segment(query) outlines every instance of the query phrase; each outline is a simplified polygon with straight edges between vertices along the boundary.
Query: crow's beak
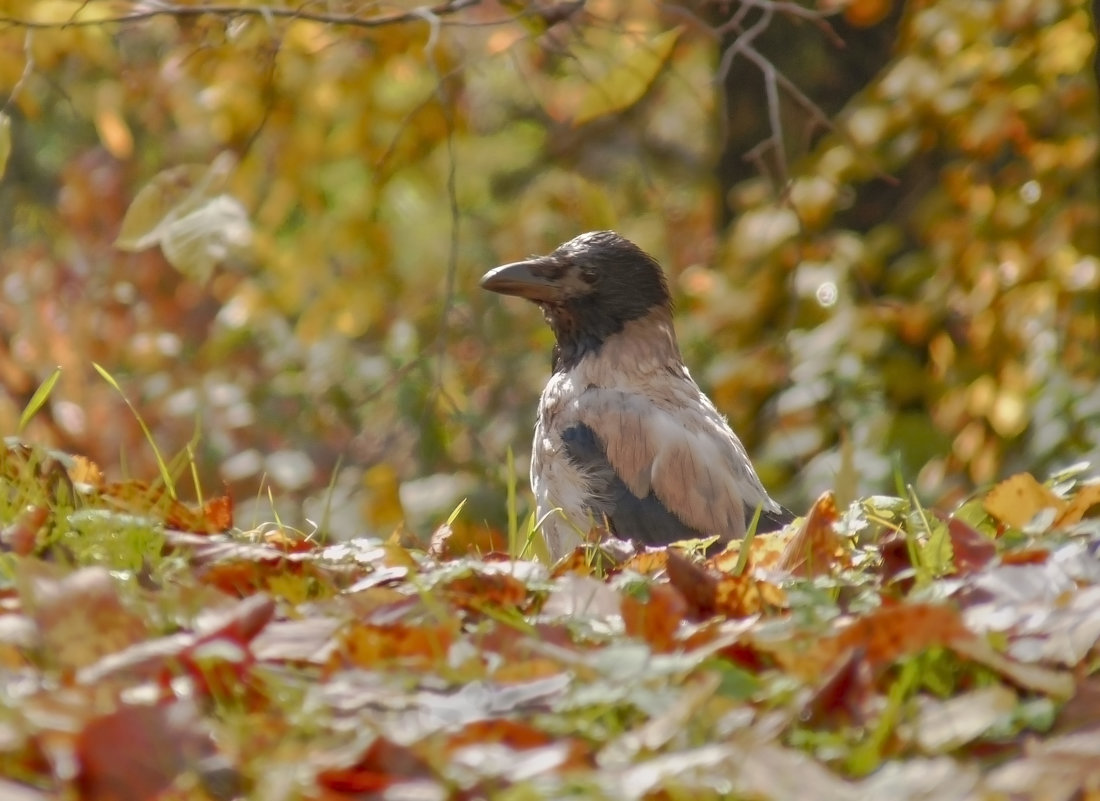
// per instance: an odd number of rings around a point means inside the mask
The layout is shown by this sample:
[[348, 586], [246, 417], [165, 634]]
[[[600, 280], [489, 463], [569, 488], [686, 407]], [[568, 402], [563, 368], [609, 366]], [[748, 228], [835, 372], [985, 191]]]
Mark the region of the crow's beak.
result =
[[538, 275], [538, 268], [543, 267], [545, 262], [539, 259], [501, 265], [491, 270], [480, 279], [480, 287], [501, 294], [517, 296], [536, 302], [555, 302], [563, 299], [562, 286], [560, 282]]

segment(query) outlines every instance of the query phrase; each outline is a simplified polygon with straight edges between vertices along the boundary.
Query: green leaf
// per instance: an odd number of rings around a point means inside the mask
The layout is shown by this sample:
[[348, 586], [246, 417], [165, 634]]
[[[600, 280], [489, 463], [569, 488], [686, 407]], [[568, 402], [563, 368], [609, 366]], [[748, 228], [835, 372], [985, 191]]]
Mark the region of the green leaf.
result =
[[59, 365], [48, 378], [37, 388], [21, 414], [17, 432], [22, 433], [31, 420], [47, 401], [61, 374], [61, 368]]
[[600, 117], [627, 109], [642, 98], [659, 75], [663, 66], [671, 54], [681, 34], [681, 28], [674, 28], [643, 42], [635, 42], [635, 49], [627, 54], [620, 63], [604, 75], [588, 85], [580, 101], [574, 123], [579, 126]]

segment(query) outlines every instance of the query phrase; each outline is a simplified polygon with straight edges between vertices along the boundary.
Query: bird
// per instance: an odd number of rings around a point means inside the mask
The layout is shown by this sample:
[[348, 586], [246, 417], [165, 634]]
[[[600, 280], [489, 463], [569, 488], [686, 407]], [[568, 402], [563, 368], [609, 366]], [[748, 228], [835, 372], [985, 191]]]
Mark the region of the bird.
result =
[[759, 513], [757, 532], [779, 530], [795, 517], [768, 494], [736, 433], [692, 378], [682, 358], [673, 326], [671, 294], [661, 265], [637, 245], [612, 230], [584, 232], [545, 255], [498, 266], [482, 276], [479, 286], [495, 293], [523, 298], [539, 306], [555, 337], [550, 377], [540, 396], [529, 472], [538, 516], [550, 556], [555, 560], [573, 551], [599, 525], [619, 539], [645, 546], [660, 546], [683, 540], [717, 537], [716, 545], [743, 538], [753, 518]]

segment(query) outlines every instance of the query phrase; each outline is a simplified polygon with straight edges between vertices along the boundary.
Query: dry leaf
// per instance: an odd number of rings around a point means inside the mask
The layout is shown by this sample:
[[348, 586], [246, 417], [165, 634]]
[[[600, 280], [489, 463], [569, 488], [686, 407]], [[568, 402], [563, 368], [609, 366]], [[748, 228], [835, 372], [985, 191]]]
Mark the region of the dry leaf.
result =
[[646, 641], [655, 652], [670, 652], [679, 645], [676, 636], [681, 622], [689, 612], [688, 605], [681, 595], [674, 587], [664, 584], [654, 584], [649, 587], [649, 597], [643, 600], [630, 596], [623, 596], [621, 611], [627, 635]]
[[1042, 510], [1050, 508], [1062, 513], [1066, 503], [1028, 473], [1020, 473], [1001, 482], [988, 493], [983, 502], [985, 511], [1004, 524], [1017, 528], [1022, 528], [1032, 521]]
[[818, 498], [795, 536], [786, 547], [779, 561], [779, 568], [799, 576], [829, 575], [836, 567], [846, 567], [849, 563], [846, 547], [836, 533], [835, 526], [839, 519], [835, 496], [830, 492], [825, 492]]

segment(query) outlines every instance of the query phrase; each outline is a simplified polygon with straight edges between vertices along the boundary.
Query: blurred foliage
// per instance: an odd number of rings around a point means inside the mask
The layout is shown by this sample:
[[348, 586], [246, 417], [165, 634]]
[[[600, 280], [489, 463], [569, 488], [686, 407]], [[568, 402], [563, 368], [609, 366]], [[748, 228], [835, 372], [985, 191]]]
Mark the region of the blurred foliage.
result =
[[475, 279], [490, 266], [551, 247], [583, 230], [612, 226], [660, 257], [680, 300], [679, 332], [689, 363], [756, 456], [767, 483], [796, 510], [825, 486], [866, 494], [911, 479], [926, 500], [949, 506], [976, 486], [1024, 466], [1037, 473], [1084, 458], [1100, 459], [1100, 216], [1095, 22], [1084, 0], [823, 0], [818, 7], [775, 2], [445, 2], [433, 9], [346, 1], [285, 6], [242, 0], [234, 12], [202, 13], [202, 4], [0, 0], [0, 281], [0, 429], [13, 432], [34, 389], [60, 365], [64, 373], [27, 434], [145, 478], [155, 475], [154, 456], [121, 398], [91, 367], [94, 360], [116, 377], [166, 453], [191, 445], [204, 487], [227, 482], [242, 507], [237, 521], [308, 518], [335, 532], [386, 531], [407, 515], [416, 529], [469, 494], [466, 518], [503, 522], [507, 446], [525, 466], [536, 397], [547, 375], [549, 336], [533, 308], [480, 294]]

